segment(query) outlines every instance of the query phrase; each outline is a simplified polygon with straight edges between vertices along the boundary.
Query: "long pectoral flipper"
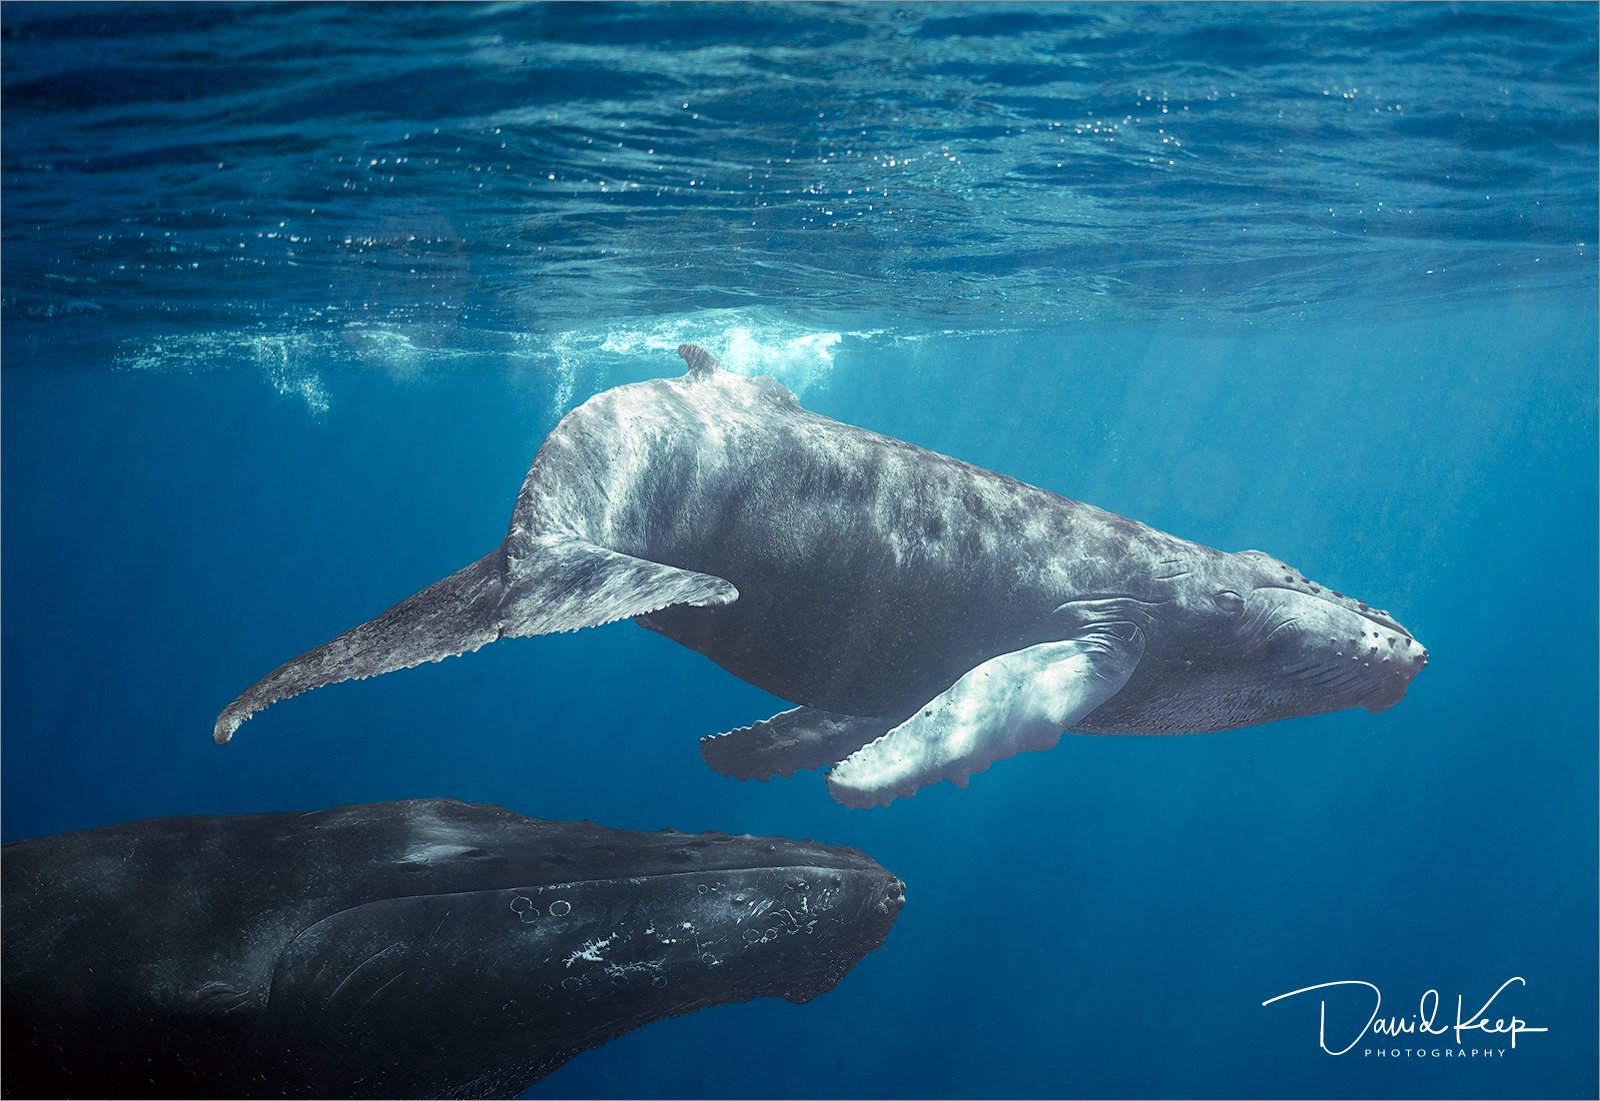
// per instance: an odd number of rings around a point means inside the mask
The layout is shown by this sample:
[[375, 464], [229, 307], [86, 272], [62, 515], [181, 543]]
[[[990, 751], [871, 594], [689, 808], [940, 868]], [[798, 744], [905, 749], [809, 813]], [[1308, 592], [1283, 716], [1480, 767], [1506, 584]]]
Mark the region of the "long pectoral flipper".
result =
[[547, 536], [534, 540], [513, 559], [504, 545], [477, 562], [410, 597], [379, 616], [286, 663], [246, 690], [221, 713], [213, 730], [216, 742], [227, 743], [243, 722], [272, 703], [339, 681], [366, 678], [471, 651], [504, 637], [524, 637], [596, 626], [678, 604], [721, 605], [737, 599], [737, 590], [727, 580], [617, 553], [571, 536]]
[[733, 778], [767, 780], [775, 775], [790, 776], [798, 770], [819, 768], [833, 763], [883, 735], [893, 725], [891, 721], [877, 718], [840, 715], [807, 706], [783, 712], [750, 726], [700, 739], [701, 755], [712, 768]]
[[972, 774], [1016, 753], [1053, 748], [1065, 728], [1085, 716], [1123, 687], [1143, 652], [1143, 634], [1136, 626], [1121, 623], [1100, 625], [1070, 640], [1040, 644], [998, 656], [979, 664], [913, 716], [841, 762], [827, 777], [834, 799], [852, 808], [882, 805], [946, 778], [964, 787]]

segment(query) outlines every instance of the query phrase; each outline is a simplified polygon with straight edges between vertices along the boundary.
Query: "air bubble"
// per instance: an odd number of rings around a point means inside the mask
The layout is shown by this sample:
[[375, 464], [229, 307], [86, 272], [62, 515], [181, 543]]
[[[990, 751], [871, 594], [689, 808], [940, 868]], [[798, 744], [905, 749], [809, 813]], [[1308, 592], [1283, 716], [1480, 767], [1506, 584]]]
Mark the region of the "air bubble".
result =
[[549, 916], [558, 917], [562, 917], [570, 914], [572, 908], [569, 902], [562, 900], [557, 900], [548, 907]]

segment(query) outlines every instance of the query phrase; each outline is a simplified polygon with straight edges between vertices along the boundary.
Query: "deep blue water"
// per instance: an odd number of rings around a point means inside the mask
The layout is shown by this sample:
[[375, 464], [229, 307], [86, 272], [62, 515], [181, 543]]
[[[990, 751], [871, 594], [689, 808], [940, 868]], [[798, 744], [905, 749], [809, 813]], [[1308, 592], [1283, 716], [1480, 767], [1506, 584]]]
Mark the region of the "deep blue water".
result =
[[[4, 840], [153, 816], [301, 809], [441, 795], [613, 826], [780, 834], [860, 847], [907, 882], [907, 907], [885, 945], [811, 1005], [758, 1001], [655, 1023], [574, 1060], [529, 1096], [1595, 1097], [1597, 1090], [1597, 229], [1597, 6], [140, 7], [3, 5], [2, 578]], [[218, 709], [266, 670], [476, 558], [498, 543], [532, 453], [563, 412], [609, 385], [679, 373], [678, 340], [699, 339], [738, 371], [776, 373], [814, 410], [927, 446], [1228, 551], [1256, 547], [1396, 614], [1432, 655], [1401, 704], [1190, 738], [1078, 738], [872, 812], [837, 807], [817, 774], [741, 785], [705, 768], [695, 741], [786, 707], [672, 642], [629, 625], [524, 641], [282, 703], [218, 748], [209, 736]], [[1330, 1056], [1318, 1050], [1315, 1000], [1260, 1003], [1313, 982], [1364, 978], [1403, 1016], [1427, 989], [1480, 1002], [1518, 975], [1494, 1007], [1546, 1028], [1496, 1058]]]

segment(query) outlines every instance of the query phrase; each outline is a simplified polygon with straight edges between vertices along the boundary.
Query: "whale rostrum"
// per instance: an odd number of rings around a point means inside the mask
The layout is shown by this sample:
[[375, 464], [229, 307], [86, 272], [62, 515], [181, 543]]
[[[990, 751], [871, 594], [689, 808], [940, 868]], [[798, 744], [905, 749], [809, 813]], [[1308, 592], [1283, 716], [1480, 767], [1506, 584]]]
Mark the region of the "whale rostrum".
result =
[[999, 759], [1055, 745], [1063, 733], [1163, 734], [1215, 731], [1358, 706], [1377, 712], [1399, 701], [1428, 655], [1390, 615], [1324, 587], [1261, 551], [1224, 553], [937, 453], [807, 411], [777, 380], [727, 373], [704, 348], [683, 345], [686, 375], [621, 386], [596, 395], [563, 418], [543, 443], [521, 488], [505, 540], [486, 557], [270, 673], [222, 711], [213, 734], [226, 743], [248, 717], [274, 702], [320, 686], [443, 659], [497, 640], [584, 628], [632, 617], [798, 708], [701, 742], [707, 762], [730, 776], [763, 778], [836, 763], [827, 781], [835, 799], [852, 806], [879, 805], [945, 778], [961, 784]]

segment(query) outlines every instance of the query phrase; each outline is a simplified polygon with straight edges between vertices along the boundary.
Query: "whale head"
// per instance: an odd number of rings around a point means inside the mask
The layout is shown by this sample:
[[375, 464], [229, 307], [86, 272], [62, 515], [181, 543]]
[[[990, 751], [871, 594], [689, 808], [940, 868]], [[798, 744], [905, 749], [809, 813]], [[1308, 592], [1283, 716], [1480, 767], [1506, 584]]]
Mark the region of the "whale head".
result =
[[1426, 649], [1388, 613], [1316, 583], [1272, 556], [1253, 550], [1229, 554], [1214, 552], [1195, 562], [1162, 602], [1166, 610], [1145, 628], [1148, 646], [1127, 687], [1090, 716], [1084, 727], [1111, 732], [1193, 732], [1223, 730], [1357, 707], [1377, 713], [1398, 703], [1429, 658]]
[[[902, 883], [856, 850], [777, 838], [637, 832], [528, 818], [500, 808], [438, 799], [337, 808], [313, 813], [161, 819], [8, 844], [5, 848], [4, 1034], [8, 1089], [30, 1096], [111, 1095], [135, 1079], [168, 1096], [513, 1096], [579, 1053], [661, 1017], [768, 995], [802, 1003], [829, 990], [887, 935], [904, 902]], [[94, 1059], [63, 1059], [60, 1052], [93, 1049]]]

